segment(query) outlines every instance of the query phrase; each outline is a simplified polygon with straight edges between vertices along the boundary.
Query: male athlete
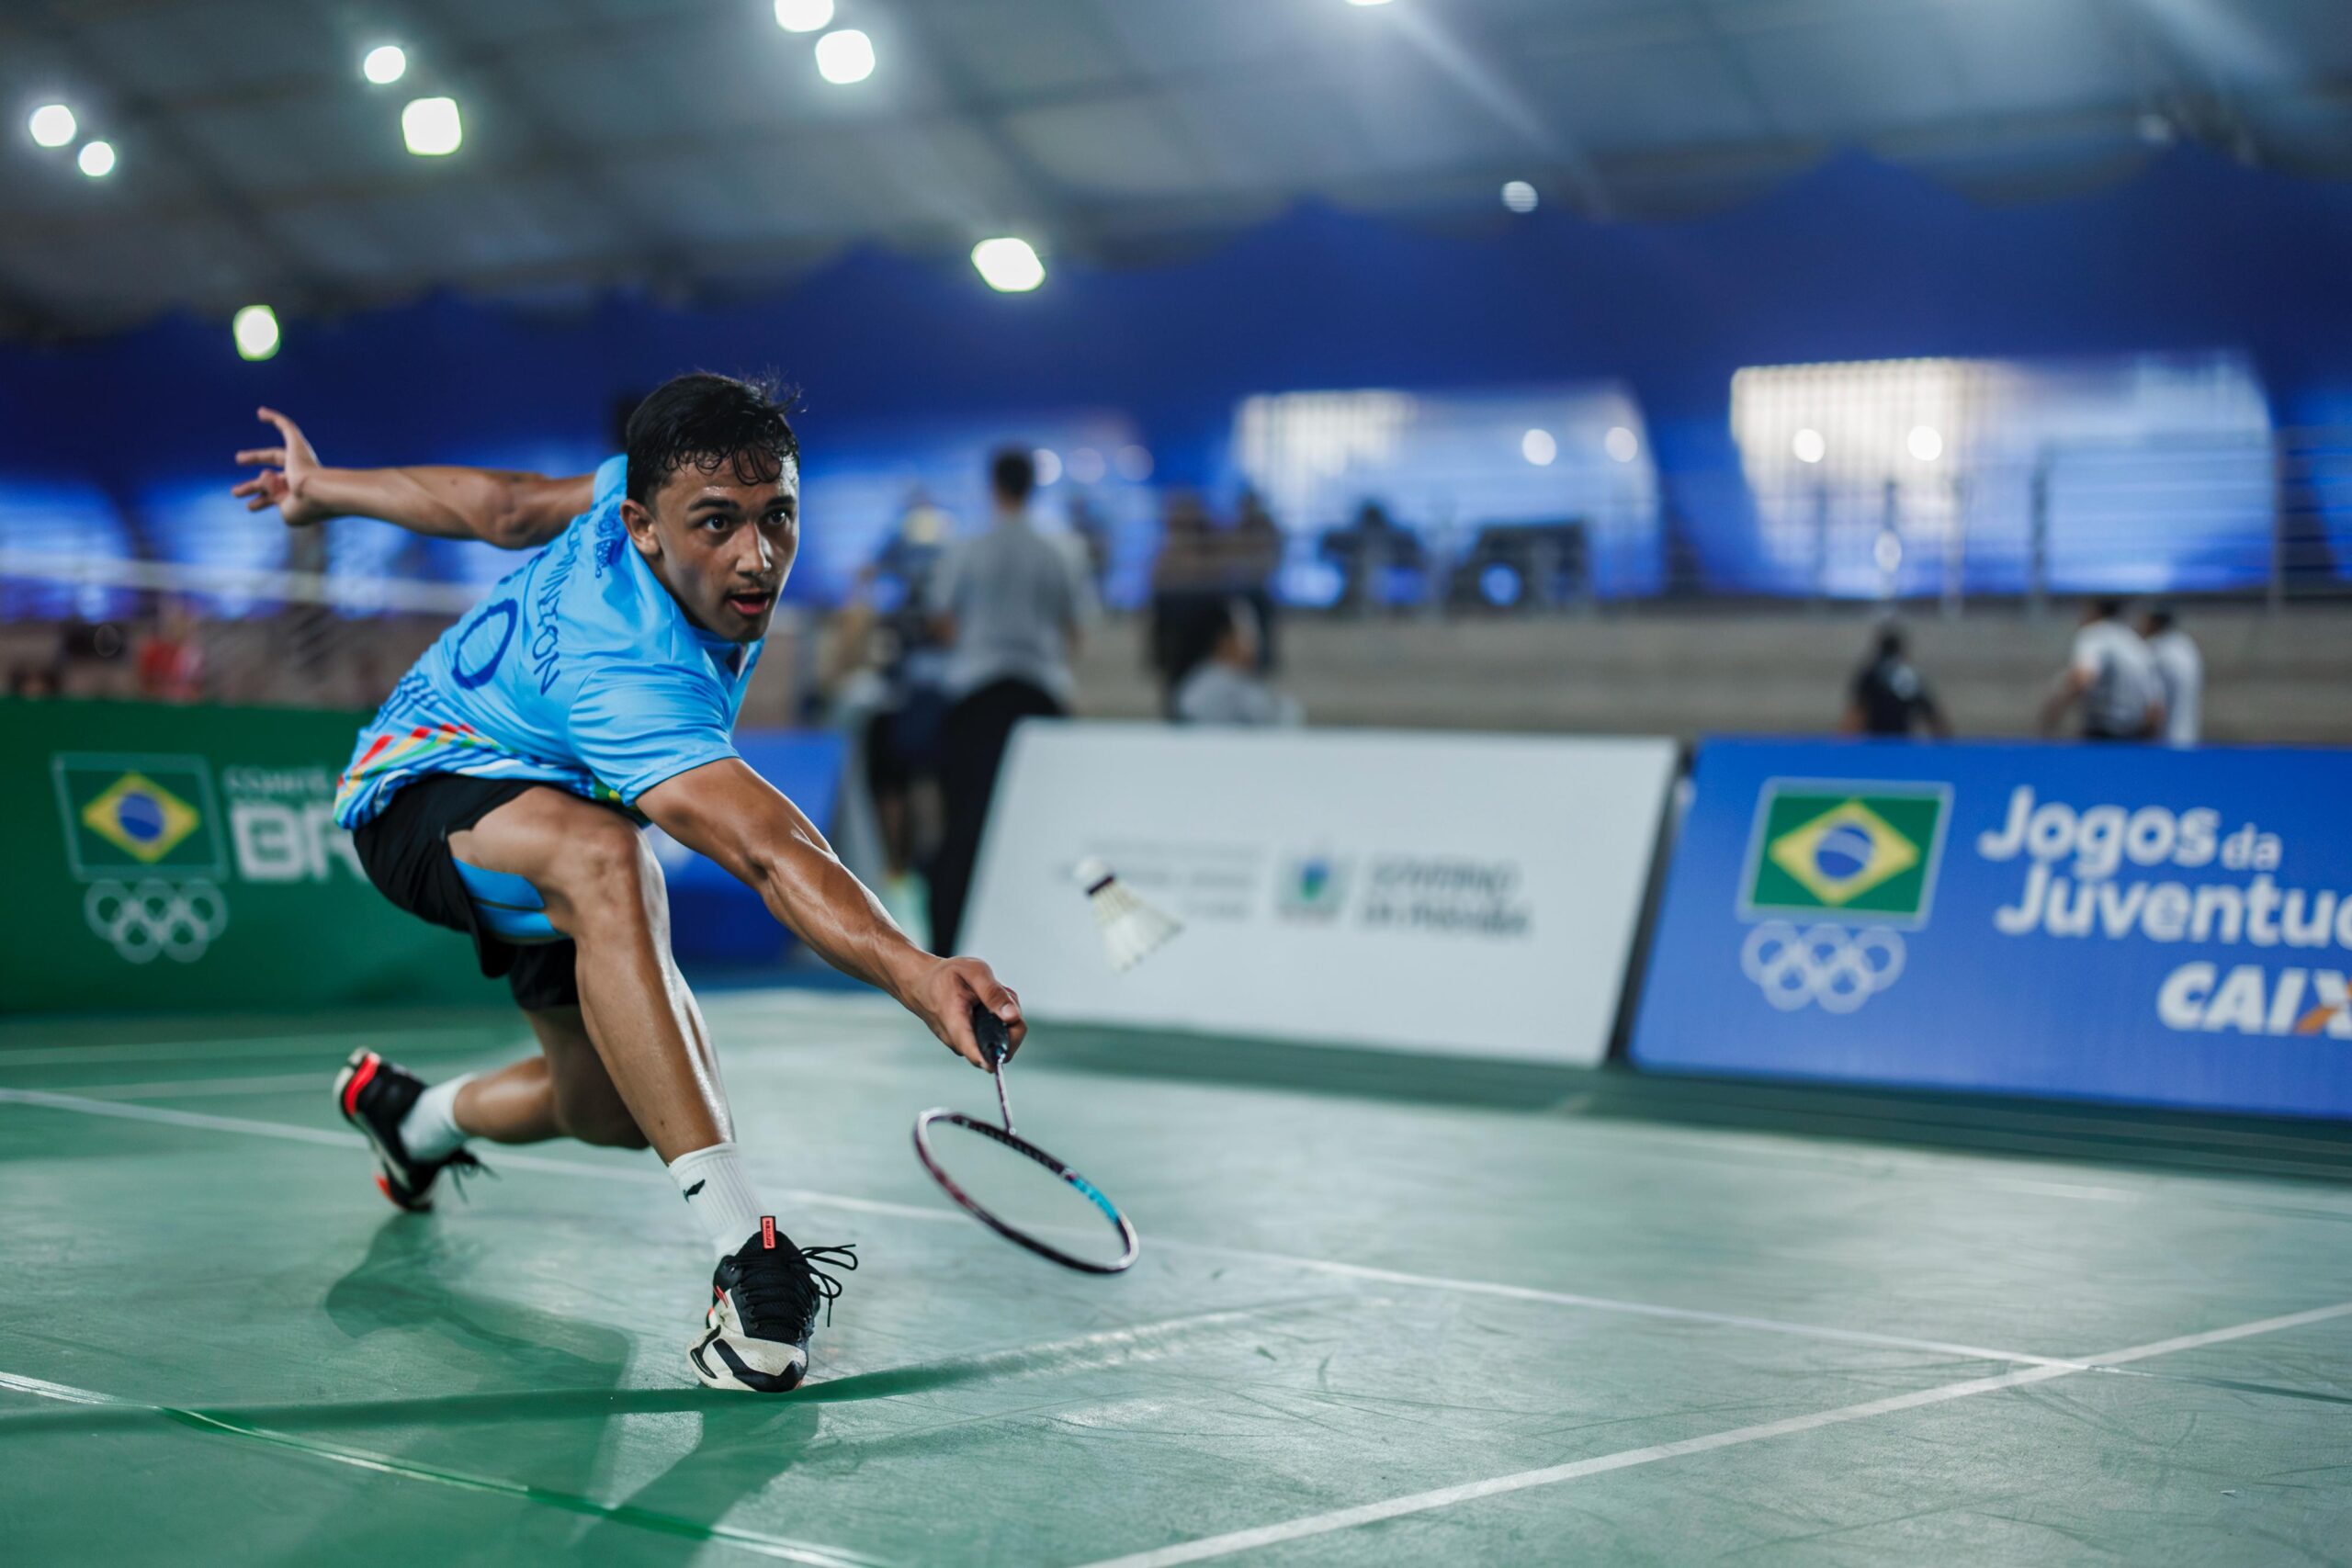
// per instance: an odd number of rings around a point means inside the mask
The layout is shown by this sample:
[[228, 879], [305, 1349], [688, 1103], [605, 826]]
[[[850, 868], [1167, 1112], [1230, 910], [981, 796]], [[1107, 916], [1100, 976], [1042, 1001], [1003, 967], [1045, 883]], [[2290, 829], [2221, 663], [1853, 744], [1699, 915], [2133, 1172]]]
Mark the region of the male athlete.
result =
[[763, 387], [700, 373], [676, 378], [649, 396], [628, 422], [626, 452], [587, 476], [563, 479], [457, 468], [326, 468], [293, 421], [264, 408], [282, 444], [237, 455], [263, 470], [233, 491], [297, 527], [351, 514], [537, 553], [426, 650], [363, 732], [337, 792], [337, 813], [376, 887], [407, 911], [470, 934], [485, 975], [505, 974], [543, 1053], [494, 1073], [428, 1086], [369, 1051], [355, 1052], [335, 1085], [338, 1108], [373, 1144], [381, 1190], [401, 1208], [423, 1211], [442, 1171], [477, 1168], [468, 1139], [522, 1144], [560, 1137], [658, 1151], [718, 1259], [703, 1330], [687, 1347], [695, 1374], [711, 1387], [783, 1393], [804, 1378], [818, 1300], [837, 1297], [841, 1282], [810, 1266], [856, 1267], [848, 1248], [797, 1248], [763, 1213], [742, 1164], [710, 1038], [669, 951], [664, 880], [637, 823], [647, 818], [760, 891], [771, 912], [832, 964], [888, 992], [974, 1066], [987, 1066], [970, 1021], [976, 1004], [1002, 1019], [1016, 1047], [1025, 1032], [1017, 998], [977, 958], [938, 958], [910, 942], [798, 809], [740, 760], [729, 735], [798, 542], [798, 444], [785, 410]]

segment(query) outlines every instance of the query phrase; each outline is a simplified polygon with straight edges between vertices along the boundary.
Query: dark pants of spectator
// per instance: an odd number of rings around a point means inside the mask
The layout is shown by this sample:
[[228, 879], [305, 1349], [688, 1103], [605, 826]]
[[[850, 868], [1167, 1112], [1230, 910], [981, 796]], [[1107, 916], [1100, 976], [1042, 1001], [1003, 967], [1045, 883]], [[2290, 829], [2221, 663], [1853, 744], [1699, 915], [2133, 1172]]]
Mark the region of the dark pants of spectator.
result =
[[959, 700], [948, 712], [943, 730], [941, 784], [945, 821], [942, 842], [928, 878], [933, 951], [948, 956], [956, 953], [973, 871], [1002, 757], [1012, 728], [1023, 717], [1063, 717], [1067, 710], [1055, 696], [1029, 682], [1007, 678], [984, 685]]

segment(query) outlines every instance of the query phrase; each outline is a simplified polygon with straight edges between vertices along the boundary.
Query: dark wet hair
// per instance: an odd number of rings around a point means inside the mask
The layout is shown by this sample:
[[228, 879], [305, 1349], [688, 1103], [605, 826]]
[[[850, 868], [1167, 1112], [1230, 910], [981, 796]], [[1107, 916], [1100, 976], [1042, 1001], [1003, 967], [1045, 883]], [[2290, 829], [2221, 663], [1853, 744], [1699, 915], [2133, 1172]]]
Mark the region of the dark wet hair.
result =
[[2125, 608], [2125, 600], [2119, 596], [2099, 596], [2093, 599], [2092, 603], [2095, 617], [2100, 619], [2116, 619], [2121, 616]]
[[628, 497], [642, 505], [673, 474], [688, 465], [713, 476], [726, 467], [739, 483], [754, 484], [775, 480], [787, 463], [797, 468], [800, 454], [798, 440], [787, 416], [797, 408], [797, 397], [767, 379], [751, 380], [697, 371], [673, 378], [643, 399], [628, 417], [625, 435]]
[[997, 495], [1016, 505], [1027, 502], [1036, 487], [1035, 458], [1028, 449], [1006, 448], [995, 453], [990, 465], [991, 484]]

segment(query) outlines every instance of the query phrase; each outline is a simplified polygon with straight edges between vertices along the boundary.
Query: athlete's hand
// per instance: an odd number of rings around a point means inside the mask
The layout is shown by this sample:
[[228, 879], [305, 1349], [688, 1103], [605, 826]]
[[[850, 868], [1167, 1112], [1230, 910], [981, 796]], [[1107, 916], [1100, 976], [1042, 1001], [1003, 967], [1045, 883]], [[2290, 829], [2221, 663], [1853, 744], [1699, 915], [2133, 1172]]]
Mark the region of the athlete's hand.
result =
[[1006, 1023], [1009, 1039], [1007, 1057], [1017, 1051], [1027, 1032], [1016, 993], [998, 980], [988, 964], [976, 958], [959, 957], [935, 961], [910, 987], [906, 1005], [951, 1049], [976, 1066], [989, 1071], [990, 1064], [974, 1034], [969, 1013], [976, 1001]]
[[311, 481], [321, 467], [316, 453], [296, 423], [266, 406], [257, 410], [258, 418], [277, 427], [281, 446], [243, 450], [235, 456], [239, 464], [260, 467], [263, 471], [233, 488], [232, 495], [246, 499], [248, 511], [256, 513], [275, 505], [287, 526], [311, 526], [334, 515], [309, 492]]

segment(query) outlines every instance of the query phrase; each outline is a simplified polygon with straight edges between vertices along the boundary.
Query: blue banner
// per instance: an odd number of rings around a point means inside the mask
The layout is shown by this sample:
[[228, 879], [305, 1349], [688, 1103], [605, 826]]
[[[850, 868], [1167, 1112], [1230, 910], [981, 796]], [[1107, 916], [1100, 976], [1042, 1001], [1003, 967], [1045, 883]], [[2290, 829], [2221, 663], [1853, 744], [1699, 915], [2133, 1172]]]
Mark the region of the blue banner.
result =
[[2023, 1093], [2281, 1115], [2352, 1118], [2352, 751], [2295, 750], [1712, 740], [1702, 745], [1644, 982], [1632, 1052], [1644, 1067]]
[[[681, 961], [735, 966], [762, 966], [781, 962], [797, 940], [772, 917], [760, 895], [712, 862], [656, 831], [653, 836], [657, 856], [664, 866], [671, 913], [673, 952]], [[734, 737], [738, 751], [753, 771], [794, 802], [821, 831], [830, 831], [846, 750], [841, 736], [829, 731], [739, 730]]]

